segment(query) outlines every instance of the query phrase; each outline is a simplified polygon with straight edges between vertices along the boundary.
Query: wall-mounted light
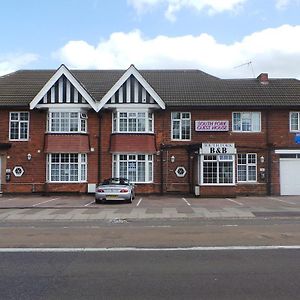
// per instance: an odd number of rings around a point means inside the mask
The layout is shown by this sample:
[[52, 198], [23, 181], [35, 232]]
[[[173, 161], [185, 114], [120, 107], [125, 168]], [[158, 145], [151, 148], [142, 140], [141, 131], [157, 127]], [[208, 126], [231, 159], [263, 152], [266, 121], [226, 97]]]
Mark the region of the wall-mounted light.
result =
[[175, 156], [173, 154], [170, 158], [170, 160], [173, 164], [175, 161]]
[[27, 159], [30, 161], [32, 157], [32, 156], [29, 152], [27, 155]]
[[264, 163], [265, 159], [264, 156], [261, 156], [260, 158], [260, 162], [263, 163]]

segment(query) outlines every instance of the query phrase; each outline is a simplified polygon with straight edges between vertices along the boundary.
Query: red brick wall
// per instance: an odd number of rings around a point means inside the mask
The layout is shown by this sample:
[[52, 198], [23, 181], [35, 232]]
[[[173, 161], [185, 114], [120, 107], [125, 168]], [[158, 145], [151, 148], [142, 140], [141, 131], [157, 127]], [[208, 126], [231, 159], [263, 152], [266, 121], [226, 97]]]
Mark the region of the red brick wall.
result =
[[[11, 182], [3, 182], [2, 188], [4, 192], [42, 192], [46, 191], [51, 192], [87, 192], [87, 184], [56, 184], [50, 183], [46, 185], [46, 153], [44, 153], [44, 145], [46, 128], [47, 112], [43, 110], [36, 110], [30, 111], [29, 140], [22, 142], [8, 140], [9, 122], [9, 111], [29, 111], [28, 109], [20, 108], [5, 110], [0, 110], [1, 130], [1, 141], [8, 142], [12, 144], [11, 148], [7, 150], [6, 154], [7, 158], [5, 168], [13, 170], [14, 166], [22, 166], [25, 172], [22, 177], [15, 177], [11, 172]], [[90, 148], [94, 148], [94, 152], [88, 153], [88, 183], [98, 183], [98, 140], [99, 124], [97, 114], [91, 111], [88, 113], [88, 124], [89, 142]], [[27, 155], [29, 152], [33, 157], [28, 162]]]
[[[137, 184], [137, 192], [144, 193], [161, 192], [161, 181], [163, 176], [163, 192], [190, 192], [197, 183], [197, 167], [198, 153], [188, 153], [185, 146], [192, 144], [200, 144], [205, 142], [216, 143], [235, 143], [238, 153], [256, 152], [258, 159], [258, 182], [254, 184], [238, 184], [234, 187], [212, 186], [199, 187], [202, 195], [213, 196], [236, 194], [255, 194], [259, 195], [266, 194], [268, 189], [267, 183], [268, 175], [268, 146], [270, 146], [273, 154], [275, 148], [299, 148], [294, 141], [294, 134], [289, 132], [289, 110], [270, 110], [268, 114], [262, 110], [262, 130], [258, 133], [235, 133], [231, 131], [232, 111], [247, 111], [240, 109], [206, 109], [196, 110], [179, 107], [175, 109], [159, 110], [154, 112], [155, 143], [158, 150], [163, 146], [164, 150], [153, 155], [154, 169], [154, 184]], [[28, 142], [11, 142], [12, 146], [5, 154], [8, 158], [6, 168], [12, 169], [17, 165], [22, 165], [25, 170], [24, 176], [18, 178], [12, 176], [10, 184], [3, 184], [3, 191], [19, 192], [43, 191], [45, 187], [46, 165], [46, 156], [44, 152], [44, 140], [46, 124], [46, 111], [32, 110], [30, 114], [30, 138]], [[112, 115], [110, 110], [104, 110], [98, 114], [92, 111], [88, 112], [88, 123], [89, 145], [95, 151], [88, 153], [88, 183], [96, 183], [112, 175], [111, 135], [112, 131]], [[171, 111], [190, 111], [192, 116], [192, 141], [171, 141]], [[230, 127], [228, 132], [195, 132], [194, 125], [196, 120], [229, 120]], [[279, 155], [271, 155], [272, 170], [270, 187], [272, 194], [280, 194], [279, 175]], [[9, 110], [0, 109], [0, 142], [8, 142], [8, 124], [9, 111], [20, 111], [25, 109], [19, 108]], [[88, 184], [47, 184], [48, 191], [67, 191], [86, 192]], [[178, 166], [184, 167], [188, 173], [183, 177], [177, 177], [175, 171]], [[261, 179], [259, 175], [260, 168], [266, 168], [266, 179]], [[26, 159], [29, 152], [32, 156], [31, 162]], [[176, 162], [171, 163], [170, 159], [173, 154]], [[260, 162], [261, 155], [265, 158], [265, 162]], [[98, 142], [100, 142], [100, 149], [98, 153]], [[99, 156], [101, 168], [98, 170], [99, 160]], [[99, 122], [101, 122], [101, 130], [99, 130]], [[267, 127], [267, 118], [269, 122]]]

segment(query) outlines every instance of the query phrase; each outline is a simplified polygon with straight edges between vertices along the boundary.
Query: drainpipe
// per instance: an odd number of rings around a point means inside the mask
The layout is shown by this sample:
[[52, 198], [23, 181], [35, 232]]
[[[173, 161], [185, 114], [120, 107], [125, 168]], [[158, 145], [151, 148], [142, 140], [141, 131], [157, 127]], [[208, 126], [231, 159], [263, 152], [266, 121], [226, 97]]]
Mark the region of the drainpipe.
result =
[[99, 122], [98, 139], [98, 180], [97, 184], [99, 184], [101, 181], [101, 151], [102, 150], [101, 145], [101, 113], [98, 113]]
[[271, 184], [272, 184], [272, 145], [270, 144], [269, 129], [269, 110], [267, 110], [266, 113], [266, 133], [267, 151], [267, 157], [268, 155], [267, 162], [267, 195], [270, 196], [272, 192]]
[[163, 195], [164, 193], [164, 183], [163, 168], [163, 156], [164, 152], [162, 148], [160, 151], [160, 171], [161, 175], [160, 182], [161, 180], [160, 190], [160, 194]]

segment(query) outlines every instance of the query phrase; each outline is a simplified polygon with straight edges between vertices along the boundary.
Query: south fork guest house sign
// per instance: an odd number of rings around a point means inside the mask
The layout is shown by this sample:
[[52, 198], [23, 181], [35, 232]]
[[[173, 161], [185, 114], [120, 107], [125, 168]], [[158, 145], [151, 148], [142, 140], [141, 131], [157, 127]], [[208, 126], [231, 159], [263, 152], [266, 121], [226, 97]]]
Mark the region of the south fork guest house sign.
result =
[[196, 121], [195, 122], [195, 131], [228, 131], [229, 129], [229, 121], [225, 120], [198, 120]]

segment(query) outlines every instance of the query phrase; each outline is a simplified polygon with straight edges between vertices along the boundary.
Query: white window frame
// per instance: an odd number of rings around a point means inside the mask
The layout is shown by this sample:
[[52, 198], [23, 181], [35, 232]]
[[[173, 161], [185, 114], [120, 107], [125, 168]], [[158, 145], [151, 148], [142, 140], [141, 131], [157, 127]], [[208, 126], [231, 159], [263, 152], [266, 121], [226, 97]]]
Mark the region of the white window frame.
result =
[[[154, 158], [152, 154], [138, 153], [139, 154], [133, 153], [135, 154], [127, 153], [114, 153], [112, 158], [112, 177], [125, 177], [134, 183], [153, 183], [153, 179], [154, 175], [153, 173], [154, 165]], [[136, 179], [138, 179], [138, 162], [145, 162], [145, 181], [140, 181]], [[129, 172], [128, 163], [131, 162], [136, 163], [136, 174], [135, 178], [136, 180], [132, 180], [128, 174]], [[121, 176], [120, 173], [120, 162], [127, 162], [126, 169], [127, 176]], [[145, 156], [145, 160], [140, 160], [139, 161], [138, 156], [142, 155]], [[127, 160], [121, 160], [121, 156], [127, 156]], [[130, 159], [130, 155], [131, 157], [135, 156], [135, 159], [131, 158]]]
[[[112, 112], [112, 132], [115, 133], [139, 133], [137, 134], [153, 133], [154, 131], [154, 113], [151, 111], [147, 109], [118, 109]], [[140, 130], [138, 130], [138, 121], [136, 121], [136, 130], [129, 130], [129, 120], [134, 119], [138, 120], [139, 119], [138, 115], [139, 113], [143, 113], [145, 114], [145, 118], [139, 118], [141, 119], [145, 119], [145, 129], [144, 131]], [[121, 130], [120, 125], [120, 114], [123, 114], [122, 113], [127, 115], [123, 118], [126, 120], [126, 130]], [[136, 115], [136, 117], [134, 118], [130, 118], [129, 115], [131, 113]], [[150, 123], [150, 119], [151, 121], [151, 126]]]
[[[292, 112], [290, 112], [289, 115], [289, 122], [290, 132], [300, 132], [300, 112], [294, 111]], [[298, 129], [292, 129], [292, 114], [297, 114], [298, 121], [297, 128]]]
[[[52, 183], [82, 183], [87, 182], [87, 169], [88, 165], [87, 160], [87, 154], [85, 153], [49, 153], [47, 156], [47, 182]], [[52, 155], [59, 155], [58, 170], [58, 175], [59, 179], [61, 179], [62, 175], [61, 171], [62, 165], [63, 164], [67, 165], [68, 163], [69, 168], [69, 180], [57, 180], [52, 180], [52, 168], [55, 163], [51, 163]], [[69, 157], [72, 155], [78, 155], [78, 160], [77, 164], [78, 168], [78, 177], [76, 181], [74, 180], [70, 180], [71, 175], [70, 168], [71, 163], [69, 158], [69, 162], [67, 163], [62, 163], [61, 160], [62, 155], [69, 155]]]
[[[237, 156], [237, 182], [240, 183], [257, 183], [257, 154], [255, 153], [238, 153]], [[239, 180], [239, 167], [242, 166], [246, 166], [246, 180]], [[249, 167], [255, 167], [255, 180], [249, 180]], [[246, 163], [244, 164], [239, 164], [239, 156], [241, 155], [246, 155]], [[249, 157], [251, 156], [255, 156], [255, 163], [249, 163]]]
[[[27, 111], [13, 111], [9, 113], [9, 140], [12, 141], [28, 141], [29, 139], [29, 135], [30, 117], [30, 113]], [[11, 136], [12, 122], [17, 122], [18, 124], [18, 138], [12, 138]], [[26, 132], [27, 138], [20, 138], [21, 134], [21, 125], [23, 124], [27, 124], [27, 130]], [[20, 120], [20, 117], [21, 113], [26, 113], [28, 117], [28, 119], [26, 120]], [[18, 114], [18, 120], [12, 120], [11, 118], [12, 114]]]
[[[216, 155], [204, 154], [199, 157], [201, 157], [200, 162], [200, 179], [201, 177], [200, 185], [205, 186], [234, 186], [235, 184], [235, 156], [234, 154]], [[217, 177], [217, 182], [215, 183], [205, 183], [204, 180], [204, 170], [203, 172], [204, 163], [209, 161], [218, 163], [217, 164], [217, 174], [216, 179]], [[231, 162], [232, 166], [232, 183], [220, 183], [220, 162]], [[205, 160], [204, 158], [208, 156], [217, 158], [214, 160]], [[228, 157], [228, 159], [220, 159], [224, 157]]]
[[[175, 112], [171, 112], [171, 140], [174, 141], [191, 141], [192, 130], [191, 125], [191, 113], [189, 112], [181, 112], [173, 111]], [[182, 126], [183, 120], [188, 120], [189, 122], [189, 138], [182, 138], [183, 133], [182, 130]], [[173, 126], [175, 122], [179, 122], [179, 138], [174, 138], [174, 126]], [[174, 114], [180, 114], [180, 118], [173, 118]], [[188, 119], [184, 118], [183, 119], [183, 114], [188, 114], [189, 116], [189, 118]]]
[[[52, 109], [48, 111], [47, 120], [47, 132], [50, 133], [69, 133], [73, 134], [82, 133], [87, 133], [87, 115], [86, 111], [78, 110], [73, 110], [67, 109], [69, 110], [63, 109]], [[71, 113], [77, 113], [77, 125], [78, 130], [76, 131], [71, 131]], [[58, 113], [59, 115], [58, 120], [59, 118], [59, 129], [57, 130], [52, 130], [52, 124], [53, 122], [52, 113]], [[68, 121], [68, 130], [62, 130], [62, 120], [63, 120], [61, 116], [62, 113], [67, 113], [69, 114]]]
[[[254, 132], [261, 132], [261, 112], [256, 112], [258, 111], [252, 112], [246, 111], [243, 111], [239, 112], [232, 112], [232, 131], [235, 132], [251, 133]], [[242, 127], [243, 120], [247, 119], [246, 118], [245, 115], [250, 115], [250, 123], [251, 129], [249, 130], [243, 130], [243, 125]], [[240, 125], [240, 129], [236, 129], [235, 127], [238, 126], [234, 123], [235, 119], [234, 117], [235, 115], [236, 114], [240, 114], [240, 120], [241, 124]], [[259, 124], [255, 124], [258, 125], [257, 128], [253, 128], [257, 126], [254, 125], [255, 120], [256, 120], [254, 116], [257, 116]]]

